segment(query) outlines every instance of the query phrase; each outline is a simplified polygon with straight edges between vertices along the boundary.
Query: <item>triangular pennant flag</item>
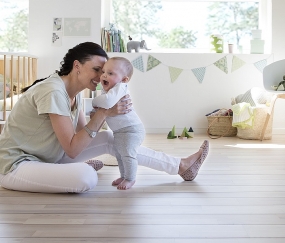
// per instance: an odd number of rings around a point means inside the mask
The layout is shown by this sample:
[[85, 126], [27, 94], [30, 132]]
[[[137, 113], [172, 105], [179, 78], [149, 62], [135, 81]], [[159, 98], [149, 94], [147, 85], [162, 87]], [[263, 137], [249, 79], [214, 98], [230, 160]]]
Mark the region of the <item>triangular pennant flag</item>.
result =
[[233, 72], [238, 69], [242, 67], [244, 64], [245, 66], [245, 62], [239, 58], [235, 56], [233, 56], [232, 63], [232, 68], [231, 72]]
[[220, 59], [213, 64], [218, 67], [220, 69], [226, 73], [228, 73], [227, 60], [227, 59], [228, 58], [224, 57]]
[[191, 69], [193, 73], [196, 77], [201, 84], [202, 82], [203, 81], [206, 69], [206, 67], [201, 67], [199, 68]]
[[137, 69], [142, 72], [144, 72], [144, 69], [142, 56], [139, 56], [139, 57], [135, 59], [131, 62], [133, 66]]
[[147, 71], [151, 70], [152, 69], [161, 63], [159, 60], [150, 55], [148, 56], [147, 67]]
[[169, 71], [171, 80], [172, 83], [176, 81], [176, 80], [183, 70], [183, 69], [178, 68], [174, 67], [169, 67]]
[[264, 68], [267, 64], [267, 60], [265, 59], [254, 63], [254, 66], [262, 73]]

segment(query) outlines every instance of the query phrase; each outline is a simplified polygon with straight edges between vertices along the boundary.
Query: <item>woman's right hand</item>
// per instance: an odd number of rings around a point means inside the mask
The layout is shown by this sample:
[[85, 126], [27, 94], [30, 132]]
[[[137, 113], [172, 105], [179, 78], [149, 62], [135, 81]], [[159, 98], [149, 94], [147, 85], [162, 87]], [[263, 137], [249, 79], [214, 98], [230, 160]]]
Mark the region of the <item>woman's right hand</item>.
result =
[[132, 102], [130, 96], [131, 95], [127, 95], [123, 97], [118, 101], [118, 103], [111, 108], [106, 111], [106, 115], [109, 116], [114, 116], [128, 113], [129, 112], [132, 110]]

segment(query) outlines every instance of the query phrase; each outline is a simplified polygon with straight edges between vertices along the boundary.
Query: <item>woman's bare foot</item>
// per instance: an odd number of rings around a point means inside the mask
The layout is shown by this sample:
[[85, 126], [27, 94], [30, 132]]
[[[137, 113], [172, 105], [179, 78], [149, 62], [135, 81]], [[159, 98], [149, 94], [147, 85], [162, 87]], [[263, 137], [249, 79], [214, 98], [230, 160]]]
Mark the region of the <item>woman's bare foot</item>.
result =
[[120, 190], [125, 190], [129, 189], [135, 184], [135, 180], [131, 181], [125, 179], [118, 185], [117, 189]]
[[[184, 159], [181, 159], [181, 161], [179, 171], [179, 175], [186, 181], [191, 181], [195, 179], [195, 178], [198, 174], [200, 168], [207, 156], [209, 151], [209, 144], [208, 140], [204, 140], [203, 144], [200, 146], [200, 150], [194, 154]], [[183, 169], [188, 166], [190, 166], [185, 170]]]
[[199, 151], [193, 154], [186, 158], [182, 158], [180, 163], [179, 168], [178, 174], [181, 174], [194, 164], [195, 161], [201, 157], [202, 153], [202, 149], [200, 147]]
[[112, 182], [112, 186], [117, 186], [122, 182], [124, 181], [124, 178], [119, 178], [117, 179]]

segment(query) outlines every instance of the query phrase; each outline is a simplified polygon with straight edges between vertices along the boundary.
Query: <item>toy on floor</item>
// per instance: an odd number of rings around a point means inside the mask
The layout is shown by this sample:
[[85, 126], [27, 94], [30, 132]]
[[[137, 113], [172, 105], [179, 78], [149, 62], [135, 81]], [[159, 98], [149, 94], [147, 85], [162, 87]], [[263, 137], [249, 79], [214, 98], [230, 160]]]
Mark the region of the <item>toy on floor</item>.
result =
[[168, 139], [173, 139], [178, 137], [175, 135], [175, 125], [174, 125], [171, 131], [168, 133], [167, 138]]
[[194, 135], [194, 132], [191, 126], [188, 131], [188, 133], [193, 139]]
[[187, 127], [185, 127], [182, 132], [182, 133], [179, 137], [180, 139], [184, 139], [193, 138], [189, 133], [186, 128]]

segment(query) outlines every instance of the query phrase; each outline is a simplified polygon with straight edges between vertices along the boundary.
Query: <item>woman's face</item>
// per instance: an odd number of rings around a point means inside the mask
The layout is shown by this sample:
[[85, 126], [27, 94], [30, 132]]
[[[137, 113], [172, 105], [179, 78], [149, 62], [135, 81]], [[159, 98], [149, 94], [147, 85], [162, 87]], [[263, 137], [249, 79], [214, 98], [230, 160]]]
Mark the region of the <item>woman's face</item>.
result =
[[79, 63], [78, 74], [78, 80], [84, 87], [89, 89], [93, 91], [95, 91], [97, 86], [100, 81], [100, 77], [102, 73], [102, 69], [106, 61], [107, 61], [105, 57], [98, 56], [94, 56], [83, 64]]

